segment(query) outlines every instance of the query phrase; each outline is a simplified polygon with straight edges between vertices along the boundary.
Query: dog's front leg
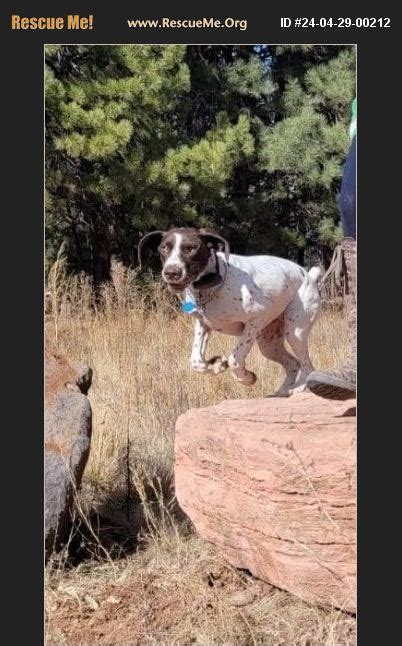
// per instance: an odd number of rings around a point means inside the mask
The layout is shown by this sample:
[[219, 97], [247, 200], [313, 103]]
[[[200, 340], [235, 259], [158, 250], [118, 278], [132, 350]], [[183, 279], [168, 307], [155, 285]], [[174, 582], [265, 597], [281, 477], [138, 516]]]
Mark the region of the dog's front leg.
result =
[[205, 353], [211, 329], [208, 327], [198, 319], [196, 318], [194, 328], [194, 336], [190, 362], [192, 369], [198, 372], [210, 372], [217, 374], [227, 369], [228, 365], [226, 359], [223, 357], [214, 357], [209, 360], [205, 360]]
[[199, 319], [195, 319], [193, 343], [190, 361], [192, 369], [198, 372], [206, 372], [208, 369], [208, 364], [205, 360], [205, 352], [210, 332], [210, 328], [204, 325]]
[[262, 322], [258, 320], [253, 320], [246, 323], [244, 329], [235, 346], [231, 354], [228, 358], [228, 365], [232, 372], [235, 379], [245, 385], [253, 385], [257, 378], [254, 372], [247, 370], [245, 366], [245, 361], [255, 341], [257, 336], [266, 324], [266, 322]]

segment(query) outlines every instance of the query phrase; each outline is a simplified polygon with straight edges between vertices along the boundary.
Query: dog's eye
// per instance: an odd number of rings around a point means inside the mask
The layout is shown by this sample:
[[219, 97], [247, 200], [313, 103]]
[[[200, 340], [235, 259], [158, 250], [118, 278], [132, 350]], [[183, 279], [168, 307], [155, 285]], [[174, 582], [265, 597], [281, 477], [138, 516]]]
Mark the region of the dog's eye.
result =
[[169, 249], [168, 245], [165, 244], [160, 247], [160, 251], [163, 255], [164, 254], [168, 253]]
[[186, 253], [190, 253], [196, 250], [198, 248], [194, 245], [188, 245], [183, 247], [183, 252]]

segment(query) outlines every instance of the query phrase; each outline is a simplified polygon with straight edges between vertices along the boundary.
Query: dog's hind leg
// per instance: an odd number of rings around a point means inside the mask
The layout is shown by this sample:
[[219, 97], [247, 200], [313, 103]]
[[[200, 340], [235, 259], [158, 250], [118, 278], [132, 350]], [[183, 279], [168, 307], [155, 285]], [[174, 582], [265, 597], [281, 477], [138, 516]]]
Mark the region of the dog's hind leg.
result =
[[264, 357], [275, 362], [280, 364], [285, 370], [285, 378], [282, 384], [272, 396], [290, 396], [300, 370], [300, 364], [298, 360], [287, 351], [284, 345], [284, 337], [285, 324], [283, 314], [264, 328], [257, 338], [257, 343], [260, 350]]
[[300, 364], [300, 368], [294, 385], [292, 389], [293, 393], [306, 390], [306, 381], [308, 376], [314, 369], [313, 365], [310, 358], [308, 346], [308, 340], [311, 329], [318, 314], [319, 306], [319, 300], [314, 298], [314, 293], [310, 295], [308, 291], [299, 293], [286, 309], [284, 315], [284, 336], [291, 348]]
[[287, 331], [285, 337], [294, 353], [300, 363], [300, 367], [294, 384], [291, 391], [293, 393], [306, 391], [306, 381], [308, 376], [314, 369], [309, 355], [308, 346], [308, 334], [303, 330], [297, 329]]

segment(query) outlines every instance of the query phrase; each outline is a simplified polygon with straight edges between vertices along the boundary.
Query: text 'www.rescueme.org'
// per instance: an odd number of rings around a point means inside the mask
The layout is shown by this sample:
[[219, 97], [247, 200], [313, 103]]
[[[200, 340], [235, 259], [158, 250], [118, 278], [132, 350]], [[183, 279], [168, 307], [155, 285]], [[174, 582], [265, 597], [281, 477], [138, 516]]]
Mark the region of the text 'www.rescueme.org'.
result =
[[237, 19], [228, 17], [224, 19], [211, 18], [189, 19], [173, 19], [169, 18], [151, 19], [127, 19], [128, 28], [135, 29], [194, 29], [236, 29], [243, 31], [247, 29], [247, 20], [243, 19]]

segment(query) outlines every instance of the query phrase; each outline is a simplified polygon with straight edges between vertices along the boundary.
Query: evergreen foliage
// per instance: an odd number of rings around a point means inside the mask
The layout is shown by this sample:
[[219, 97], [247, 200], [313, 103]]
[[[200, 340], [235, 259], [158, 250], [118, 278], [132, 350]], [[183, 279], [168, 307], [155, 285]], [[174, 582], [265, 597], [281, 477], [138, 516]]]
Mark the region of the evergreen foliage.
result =
[[355, 95], [355, 54], [353, 46], [135, 46], [51, 45], [46, 47], [46, 258], [49, 265], [63, 242], [71, 271], [87, 271], [98, 283], [109, 276], [110, 258], [114, 255], [134, 267], [139, 236], [150, 229], [184, 225], [211, 226], [227, 236], [238, 253], [276, 253], [307, 264], [313, 255], [327, 257], [340, 235], [336, 198], [347, 148], [351, 103]]

